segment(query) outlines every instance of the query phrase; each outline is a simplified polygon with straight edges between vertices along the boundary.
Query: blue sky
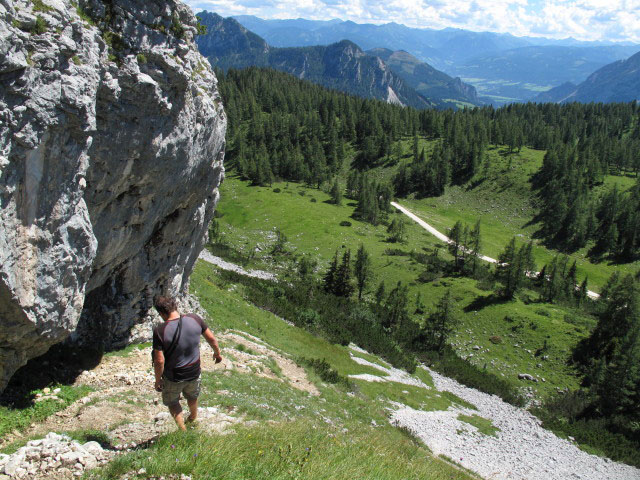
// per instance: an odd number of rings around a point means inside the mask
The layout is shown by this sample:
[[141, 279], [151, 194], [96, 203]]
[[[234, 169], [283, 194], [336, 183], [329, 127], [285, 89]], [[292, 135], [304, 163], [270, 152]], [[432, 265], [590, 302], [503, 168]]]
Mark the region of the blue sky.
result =
[[205, 9], [224, 16], [248, 14], [264, 18], [304, 18], [322, 20], [337, 18], [362, 23], [385, 23], [393, 21], [412, 27], [423, 27], [434, 28], [455, 27], [478, 31], [488, 31], [555, 38], [573, 37], [582, 40], [629, 41], [640, 43], [640, 0], [409, 0], [185, 0], [196, 12]]

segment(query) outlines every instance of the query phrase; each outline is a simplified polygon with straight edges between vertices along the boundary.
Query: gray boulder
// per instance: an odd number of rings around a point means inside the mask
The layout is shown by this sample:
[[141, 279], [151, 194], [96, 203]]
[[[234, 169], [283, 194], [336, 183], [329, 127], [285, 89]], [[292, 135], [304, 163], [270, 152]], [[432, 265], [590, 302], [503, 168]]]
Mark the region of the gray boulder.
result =
[[206, 239], [206, 231], [219, 196], [217, 188], [224, 176], [223, 161], [226, 121], [213, 72], [194, 44], [196, 20], [189, 8], [174, 0], [116, 0], [106, 3], [96, 0], [80, 1], [78, 9], [70, 0], [45, 0], [35, 3], [25, 0], [0, 0], [0, 392], [18, 367], [70, 336], [76, 342], [108, 348], [128, 343], [130, 327], [149, 319], [151, 300], [156, 293], [180, 294], [186, 290], [190, 273]]

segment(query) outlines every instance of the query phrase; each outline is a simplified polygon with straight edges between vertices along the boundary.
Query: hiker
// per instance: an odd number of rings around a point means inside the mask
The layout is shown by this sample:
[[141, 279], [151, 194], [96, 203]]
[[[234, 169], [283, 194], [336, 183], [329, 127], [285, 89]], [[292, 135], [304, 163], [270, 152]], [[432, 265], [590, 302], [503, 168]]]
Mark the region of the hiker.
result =
[[202, 318], [195, 314], [179, 315], [176, 302], [172, 297], [158, 296], [154, 299], [154, 307], [165, 322], [153, 330], [153, 360], [155, 375], [155, 390], [162, 393], [163, 404], [167, 406], [180, 430], [186, 430], [185, 421], [182, 414], [182, 408], [180, 403], [181, 392], [187, 400], [190, 414], [186, 421], [187, 425], [197, 419], [197, 401], [200, 391], [200, 376], [201, 372], [199, 346], [201, 334], [212, 348], [214, 352], [215, 363], [221, 362], [222, 358], [217, 340]]

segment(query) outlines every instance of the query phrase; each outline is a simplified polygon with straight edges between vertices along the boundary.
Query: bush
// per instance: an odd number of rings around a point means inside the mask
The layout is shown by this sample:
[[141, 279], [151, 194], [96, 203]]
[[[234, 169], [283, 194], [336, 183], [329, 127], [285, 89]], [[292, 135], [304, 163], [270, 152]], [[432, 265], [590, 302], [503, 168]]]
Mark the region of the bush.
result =
[[428, 270], [424, 270], [418, 277], [417, 280], [422, 283], [427, 283], [432, 282], [441, 278], [442, 274], [438, 272], [432, 272]]
[[38, 15], [37, 15], [35, 24], [33, 28], [31, 29], [31, 33], [36, 34], [42, 34], [47, 32], [48, 28], [48, 26], [46, 22], [42, 16]]
[[317, 200], [315, 197], [310, 199], [311, 203], [316, 203], [317, 201]]
[[273, 191], [273, 193], [280, 193], [281, 191], [281, 189], [279, 188], [275, 188], [271, 191]]
[[391, 249], [392, 248], [386, 248], [384, 252], [384, 255], [391, 256], [409, 256], [410, 254], [400, 249], [395, 248]]
[[331, 367], [329, 363], [324, 359], [310, 359], [303, 357], [298, 357], [297, 363], [311, 367], [314, 371], [323, 381], [334, 384], [339, 384], [349, 389], [353, 389], [353, 386], [347, 377], [341, 375]]
[[352, 226], [352, 223], [349, 221], [341, 221], [339, 225], [342, 226], [348, 227]]

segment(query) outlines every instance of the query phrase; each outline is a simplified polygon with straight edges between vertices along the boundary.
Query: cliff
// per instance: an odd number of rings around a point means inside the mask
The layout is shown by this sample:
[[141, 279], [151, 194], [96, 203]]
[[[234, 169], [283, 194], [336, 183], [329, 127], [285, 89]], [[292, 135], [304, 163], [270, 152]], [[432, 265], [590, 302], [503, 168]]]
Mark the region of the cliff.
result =
[[218, 196], [217, 188], [225, 173], [222, 165], [226, 121], [211, 68], [195, 47], [196, 19], [187, 6], [172, 0], [87, 0], [77, 3], [66, 0], [0, 0], [0, 391], [17, 368], [71, 335], [75, 341], [107, 348], [128, 342], [131, 327], [147, 317], [153, 295], [162, 292], [177, 294], [184, 290], [205, 237]]

